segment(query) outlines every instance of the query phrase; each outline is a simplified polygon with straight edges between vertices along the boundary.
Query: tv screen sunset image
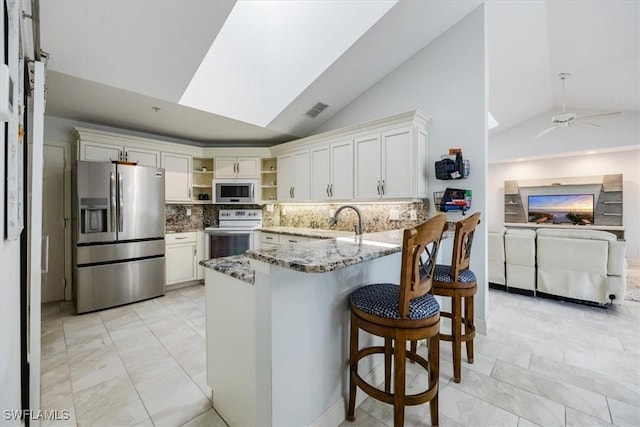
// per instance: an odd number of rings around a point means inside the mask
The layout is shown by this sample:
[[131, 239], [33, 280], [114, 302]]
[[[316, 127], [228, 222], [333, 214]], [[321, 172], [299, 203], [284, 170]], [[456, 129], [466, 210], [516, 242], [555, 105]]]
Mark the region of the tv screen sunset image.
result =
[[578, 195], [536, 195], [528, 197], [528, 221], [536, 223], [565, 224], [593, 224], [594, 206], [594, 196], [591, 194], [582, 194]]

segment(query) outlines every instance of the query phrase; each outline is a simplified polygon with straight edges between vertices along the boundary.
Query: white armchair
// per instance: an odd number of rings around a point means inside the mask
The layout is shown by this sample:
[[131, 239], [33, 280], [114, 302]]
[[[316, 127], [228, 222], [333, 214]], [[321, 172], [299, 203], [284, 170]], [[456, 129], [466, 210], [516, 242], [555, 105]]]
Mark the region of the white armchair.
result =
[[614, 234], [602, 231], [591, 230], [537, 229], [537, 283], [538, 292], [602, 304], [608, 303], [611, 295], [615, 298], [613, 302], [621, 305], [624, 301], [626, 282], [625, 241], [618, 241]]
[[535, 293], [536, 287], [536, 231], [527, 229], [508, 229], [505, 235], [505, 242], [507, 285], [508, 288], [515, 288], [530, 291]]
[[505, 252], [504, 237], [506, 229], [505, 227], [497, 225], [489, 225], [488, 230], [488, 280], [490, 283], [502, 285], [506, 285], [505, 270]]

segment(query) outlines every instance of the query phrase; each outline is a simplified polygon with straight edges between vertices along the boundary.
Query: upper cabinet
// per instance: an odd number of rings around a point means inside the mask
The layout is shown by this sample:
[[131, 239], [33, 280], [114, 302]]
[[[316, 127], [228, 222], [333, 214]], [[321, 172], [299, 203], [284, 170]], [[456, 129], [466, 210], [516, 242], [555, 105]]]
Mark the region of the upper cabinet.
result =
[[251, 157], [217, 157], [215, 160], [215, 175], [216, 179], [224, 178], [237, 179], [258, 179], [260, 174], [260, 159]]
[[192, 199], [191, 177], [192, 179], [192, 156], [169, 153], [162, 153], [162, 166], [165, 170], [165, 200], [168, 202], [190, 202]]
[[348, 200], [353, 198], [353, 173], [354, 169], [353, 156], [353, 143], [351, 139], [345, 141], [330, 143], [310, 150], [311, 171], [310, 182], [310, 198], [314, 200]]
[[[278, 155], [278, 201], [299, 200], [324, 201], [333, 200], [415, 199], [428, 197], [427, 117], [418, 110], [341, 129], [335, 130], [271, 147], [272, 152]], [[295, 156], [301, 153], [308, 157], [308, 165], [301, 161], [298, 168], [294, 167]], [[309, 190], [308, 197], [299, 189], [305, 187], [305, 180]]]
[[279, 201], [306, 200], [310, 199], [309, 151], [305, 150], [283, 156], [277, 158], [278, 169], [277, 174], [277, 180], [278, 184], [277, 193]]
[[158, 167], [160, 162], [160, 151], [150, 150], [134, 147], [121, 146], [96, 142], [82, 141], [79, 142], [79, 160], [106, 162], [115, 161], [120, 161], [133, 162], [139, 165], [144, 166]]
[[406, 127], [395, 130], [383, 132], [357, 138], [354, 143], [356, 148], [355, 161], [356, 165], [355, 194], [355, 199], [387, 198], [391, 199], [408, 198], [414, 197], [415, 171], [413, 167], [415, 147], [413, 133], [413, 127]]

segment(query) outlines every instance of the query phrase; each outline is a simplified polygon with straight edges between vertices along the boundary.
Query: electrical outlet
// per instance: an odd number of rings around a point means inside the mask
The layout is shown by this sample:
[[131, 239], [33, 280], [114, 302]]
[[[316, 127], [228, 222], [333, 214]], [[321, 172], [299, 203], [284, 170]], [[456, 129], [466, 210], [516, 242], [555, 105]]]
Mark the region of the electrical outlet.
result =
[[389, 214], [389, 219], [392, 220], [399, 220], [399, 210], [397, 209], [390, 209]]
[[266, 211], [269, 212], [273, 212], [274, 210], [274, 205], [272, 204], [267, 204], [266, 207]]
[[417, 214], [416, 210], [412, 209], [409, 212], [410, 221], [411, 220], [417, 220]]
[[192, 215], [192, 211], [191, 208], [187, 208], [186, 210], [186, 214], [187, 216], [191, 216]]

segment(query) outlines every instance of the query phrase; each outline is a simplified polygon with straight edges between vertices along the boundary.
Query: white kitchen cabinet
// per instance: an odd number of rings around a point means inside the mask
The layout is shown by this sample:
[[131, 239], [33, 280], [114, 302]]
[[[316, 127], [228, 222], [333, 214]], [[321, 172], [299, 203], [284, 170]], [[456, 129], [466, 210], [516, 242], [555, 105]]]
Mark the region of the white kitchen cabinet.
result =
[[158, 167], [160, 163], [160, 152], [158, 151], [143, 149], [135, 147], [131, 147], [95, 142], [80, 141], [79, 150], [79, 160], [108, 162], [113, 161], [122, 161], [135, 162], [139, 165], [144, 166]]
[[415, 163], [413, 130], [411, 126], [398, 129], [356, 138], [354, 142], [355, 150], [355, 199], [385, 198], [394, 199], [415, 197]]
[[162, 166], [165, 170], [165, 200], [168, 202], [187, 202], [191, 201], [191, 186], [192, 156], [169, 153], [162, 153]]
[[278, 187], [278, 201], [307, 200], [310, 198], [310, 177], [309, 170], [310, 166], [309, 155], [309, 151], [305, 150], [284, 156], [278, 157], [278, 171], [277, 175]]
[[353, 142], [350, 140], [330, 144], [316, 148], [310, 150], [311, 171], [310, 196], [311, 200], [348, 200], [353, 198]]
[[166, 279], [167, 286], [169, 285], [196, 280], [198, 276], [197, 267], [197, 232], [187, 232], [185, 233], [174, 233], [165, 235]]
[[279, 235], [274, 233], [261, 231], [257, 232], [259, 235], [257, 239], [258, 245], [258, 249], [265, 249], [274, 248], [279, 246]]
[[215, 160], [215, 175], [216, 179], [222, 178], [239, 179], [255, 179], [259, 178], [260, 170], [259, 166], [260, 164], [259, 158], [237, 157], [217, 157]]
[[298, 236], [285, 234], [281, 234], [277, 237], [279, 237], [278, 241], [280, 245], [281, 246], [309, 242], [310, 238], [302, 236]]

